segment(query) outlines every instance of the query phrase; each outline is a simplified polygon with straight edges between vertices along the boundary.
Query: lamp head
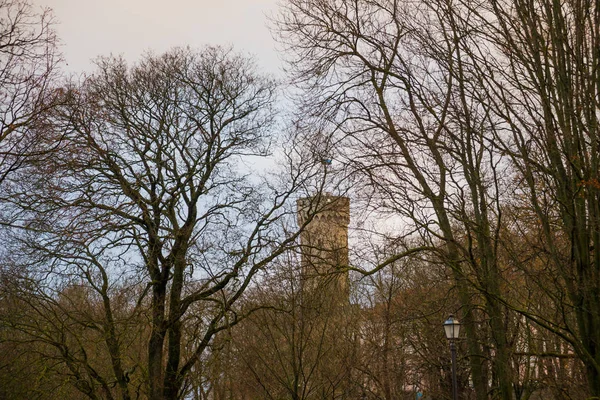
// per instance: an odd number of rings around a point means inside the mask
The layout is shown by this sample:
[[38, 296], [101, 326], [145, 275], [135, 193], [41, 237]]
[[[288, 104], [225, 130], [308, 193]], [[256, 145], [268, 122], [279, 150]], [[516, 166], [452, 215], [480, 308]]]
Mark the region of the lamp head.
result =
[[453, 340], [458, 338], [459, 336], [460, 326], [460, 322], [453, 316], [455, 315], [450, 315], [443, 325], [444, 327], [446, 338], [449, 340]]

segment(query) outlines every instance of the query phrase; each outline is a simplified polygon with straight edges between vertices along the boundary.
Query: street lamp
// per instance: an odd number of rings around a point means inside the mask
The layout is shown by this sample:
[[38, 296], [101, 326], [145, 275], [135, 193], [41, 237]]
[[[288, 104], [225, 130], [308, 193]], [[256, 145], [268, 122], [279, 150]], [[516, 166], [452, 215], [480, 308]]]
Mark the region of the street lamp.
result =
[[460, 325], [459, 321], [452, 315], [450, 315], [443, 325], [444, 327], [446, 338], [449, 340], [451, 353], [452, 373], [453, 400], [458, 400], [457, 391], [456, 364], [456, 351], [455, 340], [459, 337]]

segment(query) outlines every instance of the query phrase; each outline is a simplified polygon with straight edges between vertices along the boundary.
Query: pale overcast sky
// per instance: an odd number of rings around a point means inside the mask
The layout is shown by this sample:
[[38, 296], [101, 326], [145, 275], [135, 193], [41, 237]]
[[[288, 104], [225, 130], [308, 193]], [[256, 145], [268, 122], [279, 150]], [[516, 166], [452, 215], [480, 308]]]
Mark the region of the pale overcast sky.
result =
[[276, 12], [278, 0], [32, 0], [35, 4], [52, 8], [58, 21], [57, 31], [63, 45], [62, 50], [68, 64], [68, 72], [80, 72], [93, 70], [91, 60], [99, 55], [122, 54], [130, 61], [135, 61], [146, 49], [161, 52], [174, 46], [187, 46], [198, 47], [208, 44], [233, 45], [237, 51], [253, 54], [260, 68], [267, 72], [278, 73], [280, 62], [275, 51], [275, 44], [268, 29], [266, 16]]

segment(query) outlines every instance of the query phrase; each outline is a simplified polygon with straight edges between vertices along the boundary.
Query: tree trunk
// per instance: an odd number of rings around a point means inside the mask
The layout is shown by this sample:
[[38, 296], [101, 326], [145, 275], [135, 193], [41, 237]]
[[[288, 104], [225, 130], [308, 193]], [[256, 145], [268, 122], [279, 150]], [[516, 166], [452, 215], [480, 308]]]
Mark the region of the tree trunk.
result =
[[150, 390], [149, 396], [150, 400], [161, 400], [163, 395], [163, 348], [165, 336], [164, 322], [166, 285], [161, 282], [152, 285], [152, 329], [148, 345], [148, 375]]

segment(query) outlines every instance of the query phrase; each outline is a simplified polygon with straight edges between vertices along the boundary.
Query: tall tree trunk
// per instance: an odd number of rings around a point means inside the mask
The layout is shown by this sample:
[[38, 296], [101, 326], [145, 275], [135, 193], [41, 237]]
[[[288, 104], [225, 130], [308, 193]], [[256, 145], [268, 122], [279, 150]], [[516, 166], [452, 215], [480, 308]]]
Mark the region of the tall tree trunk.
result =
[[165, 335], [165, 323], [164, 318], [165, 314], [166, 284], [162, 282], [153, 283], [152, 290], [152, 301], [151, 305], [152, 313], [152, 328], [148, 345], [148, 373], [149, 387], [150, 391], [149, 396], [150, 400], [161, 400], [163, 395], [163, 350]]

